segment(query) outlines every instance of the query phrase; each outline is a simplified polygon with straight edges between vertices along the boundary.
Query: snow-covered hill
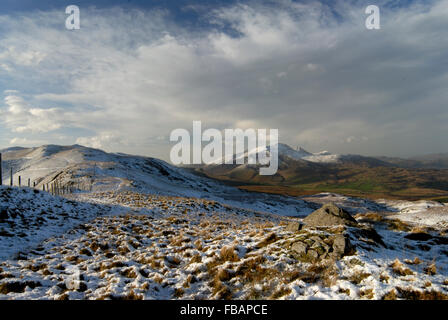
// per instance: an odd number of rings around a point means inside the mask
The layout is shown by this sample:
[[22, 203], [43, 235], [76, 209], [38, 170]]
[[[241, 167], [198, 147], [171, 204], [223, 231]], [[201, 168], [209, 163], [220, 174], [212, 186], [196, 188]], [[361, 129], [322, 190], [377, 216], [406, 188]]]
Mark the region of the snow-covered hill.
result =
[[309, 213], [312, 209], [303, 201], [291, 197], [275, 196], [270, 196], [263, 194], [250, 194], [233, 187], [226, 186], [219, 182], [208, 178], [199, 176], [183, 168], [173, 166], [161, 160], [153, 158], [114, 153], [107, 153], [103, 151], [78, 145], [68, 146], [46, 145], [35, 148], [18, 148], [3, 150], [3, 184], [9, 184], [9, 173], [12, 166], [14, 178], [14, 185], [18, 185], [18, 176], [22, 177], [22, 185], [26, 185], [29, 178], [32, 186], [36, 182], [36, 188], [42, 190], [44, 185], [50, 187], [56, 182], [60, 187], [69, 187], [73, 190], [102, 191], [124, 191], [128, 190], [160, 195], [192, 197], [216, 200], [236, 206], [267, 212], [290, 215], [303, 215]]

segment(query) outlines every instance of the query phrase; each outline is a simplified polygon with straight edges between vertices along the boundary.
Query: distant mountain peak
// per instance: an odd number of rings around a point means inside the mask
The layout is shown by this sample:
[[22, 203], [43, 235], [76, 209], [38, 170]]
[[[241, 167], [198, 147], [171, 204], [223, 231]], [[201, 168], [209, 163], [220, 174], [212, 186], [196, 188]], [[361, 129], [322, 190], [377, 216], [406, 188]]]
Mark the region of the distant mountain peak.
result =
[[[338, 162], [340, 159], [340, 155], [333, 154], [327, 151], [323, 151], [316, 153], [312, 153], [303, 148], [299, 146], [295, 149], [286, 144], [278, 143], [278, 151], [280, 156], [285, 156], [295, 160], [303, 160], [311, 162], [328, 163]], [[269, 151], [269, 146], [268, 149]]]

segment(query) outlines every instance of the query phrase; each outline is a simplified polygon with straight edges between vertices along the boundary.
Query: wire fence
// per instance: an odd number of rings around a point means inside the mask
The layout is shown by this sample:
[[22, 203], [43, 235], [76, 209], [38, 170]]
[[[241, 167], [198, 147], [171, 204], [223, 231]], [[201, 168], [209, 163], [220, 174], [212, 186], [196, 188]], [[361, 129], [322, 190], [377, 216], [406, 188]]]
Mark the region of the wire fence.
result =
[[[56, 195], [61, 196], [81, 192], [91, 192], [93, 188], [93, 184], [95, 173], [95, 165], [93, 169], [93, 174], [89, 177], [69, 179], [60, 179], [57, 174], [54, 178], [48, 178], [49, 182], [41, 178], [34, 180], [28, 177], [24, 177], [13, 172], [12, 166], [9, 167], [9, 186], [25, 187], [37, 189]], [[3, 185], [3, 176], [2, 155], [0, 152], [0, 185]]]

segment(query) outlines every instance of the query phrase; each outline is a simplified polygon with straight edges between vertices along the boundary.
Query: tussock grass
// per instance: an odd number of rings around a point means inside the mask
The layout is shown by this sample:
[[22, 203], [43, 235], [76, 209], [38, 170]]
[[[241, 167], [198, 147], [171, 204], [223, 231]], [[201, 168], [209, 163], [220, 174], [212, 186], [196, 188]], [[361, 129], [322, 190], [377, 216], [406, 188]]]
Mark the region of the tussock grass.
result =
[[371, 274], [366, 272], [357, 270], [353, 274], [348, 277], [348, 280], [352, 283], [357, 285], [361, 283], [364, 279], [365, 279], [372, 275]]
[[291, 293], [292, 291], [289, 287], [281, 286], [281, 287], [276, 289], [268, 298], [273, 300], [278, 299]]
[[424, 268], [425, 273], [428, 275], [433, 275], [437, 274], [437, 267], [435, 263], [433, 263], [429, 265]]
[[381, 299], [384, 300], [397, 300], [397, 294], [395, 289], [393, 289], [391, 290], [384, 295]]
[[359, 295], [362, 298], [369, 299], [373, 299], [374, 297], [374, 290], [371, 288], [367, 289], [364, 289], [360, 290]]
[[400, 220], [396, 219], [392, 220], [383, 220], [386, 221], [388, 225], [388, 229], [394, 231], [399, 231], [408, 232], [413, 228], [410, 225]]
[[351, 292], [349, 288], [339, 288], [338, 292], [341, 293], [343, 293], [347, 295], [347, 297], [348, 295], [349, 297]]
[[234, 262], [239, 261], [239, 259], [238, 255], [235, 251], [235, 246], [225, 246], [221, 248], [219, 257], [221, 260], [222, 261], [229, 261]]
[[408, 267], [407, 269], [399, 259], [395, 259], [393, 263], [389, 266], [391, 267], [393, 272], [398, 275], [401, 276], [414, 275], [414, 271], [413, 273]]
[[355, 215], [354, 218], [362, 222], [364, 221], [371, 222], [380, 222], [384, 220], [384, 217], [381, 215], [375, 212], [369, 212], [365, 213], [360, 213]]
[[270, 244], [275, 242], [280, 238], [273, 232], [268, 235], [260, 242], [256, 245], [257, 248], [261, 248], [265, 247]]
[[396, 288], [401, 299], [402, 298], [408, 300], [448, 300], [448, 295], [438, 291], [434, 290], [428, 291], [429, 290], [423, 291], [419, 291], [414, 289], [397, 287], [398, 288]]
[[413, 265], [417, 265], [422, 263], [423, 261], [418, 258], [418, 257], [415, 257], [414, 260], [405, 259], [404, 261], [406, 264]]

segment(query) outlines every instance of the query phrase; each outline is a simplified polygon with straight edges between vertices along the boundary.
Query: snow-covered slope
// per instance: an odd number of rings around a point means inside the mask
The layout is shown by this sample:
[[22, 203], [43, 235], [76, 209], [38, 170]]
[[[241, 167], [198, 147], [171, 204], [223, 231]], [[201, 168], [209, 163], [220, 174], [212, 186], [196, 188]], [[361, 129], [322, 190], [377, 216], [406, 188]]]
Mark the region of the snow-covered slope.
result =
[[18, 175], [22, 177], [22, 185], [26, 185], [29, 178], [32, 186], [35, 181], [38, 190], [56, 183], [61, 187], [69, 187], [74, 190], [101, 191], [123, 191], [130, 190], [145, 193], [174, 196], [180, 196], [201, 198], [217, 200], [236, 206], [262, 211], [290, 215], [303, 215], [309, 213], [311, 209], [307, 206], [306, 202], [293, 198], [280, 196], [270, 196], [263, 194], [252, 194], [233, 187], [226, 186], [217, 181], [196, 175], [183, 168], [173, 166], [161, 160], [147, 157], [113, 153], [107, 153], [103, 151], [78, 145], [68, 146], [45, 145], [40, 147], [34, 148], [11, 150], [3, 154], [3, 184], [9, 184], [9, 169], [13, 167], [14, 185], [18, 185]]
[[[286, 157], [295, 160], [305, 160], [310, 162], [323, 163], [332, 163], [337, 162], [341, 159], [341, 155], [336, 154], [332, 154], [327, 151], [323, 151], [316, 153], [312, 153], [302, 148], [294, 149], [288, 145], [282, 143], [278, 143], [278, 153], [280, 157]], [[242, 154], [236, 155], [234, 158], [235, 160], [240, 159], [246, 159], [249, 157], [255, 157], [260, 152], [266, 152], [269, 157], [270, 153], [271, 146], [267, 145], [264, 149], [259, 147], [252, 150], [249, 150]]]
[[[58, 236], [50, 237], [22, 254], [19, 259], [4, 258], [0, 265], [0, 299], [56, 299], [60, 300], [91, 299], [258, 299], [338, 299], [343, 300], [376, 299], [448, 299], [448, 271], [447, 238], [434, 230], [407, 230], [391, 228], [399, 221], [393, 221], [381, 212], [370, 216], [377, 220], [365, 219], [365, 215], [355, 216], [359, 226], [350, 227], [341, 225], [325, 229], [302, 228], [299, 232], [288, 228], [301, 220], [227, 207], [217, 202], [198, 199], [155, 196], [129, 192], [118, 193], [107, 192], [84, 195], [130, 210], [135, 210], [133, 214], [107, 215], [98, 217]], [[336, 238], [350, 244], [350, 249], [339, 258], [322, 258], [327, 247], [335, 248]], [[320, 200], [331, 199], [354, 204], [356, 199], [340, 198], [335, 194], [321, 194]], [[296, 243], [304, 243], [307, 253], [298, 254]], [[51, 204], [57, 204], [58, 200], [48, 198]]]
[[[316, 153], [312, 153], [302, 148], [294, 149], [288, 145], [282, 143], [278, 143], [277, 145], [279, 157], [284, 157], [289, 158], [295, 160], [304, 160], [312, 162], [323, 163], [329, 163], [336, 162], [340, 159], [341, 155], [332, 154], [327, 151], [323, 151]], [[248, 158], [252, 156], [255, 160], [258, 153], [266, 153], [269, 158], [270, 154], [271, 146], [269, 145], [265, 147], [258, 147], [236, 155], [233, 158], [234, 161], [238, 160], [242, 160], [246, 163]], [[227, 159], [225, 156], [221, 162], [225, 163]]]
[[1, 259], [34, 245], [52, 236], [57, 235], [83, 222], [86, 222], [106, 213], [110, 214], [114, 209], [110, 206], [101, 206], [93, 204], [73, 201], [60, 197], [53, 196], [48, 193], [33, 189], [12, 187], [0, 186], [0, 259]]

